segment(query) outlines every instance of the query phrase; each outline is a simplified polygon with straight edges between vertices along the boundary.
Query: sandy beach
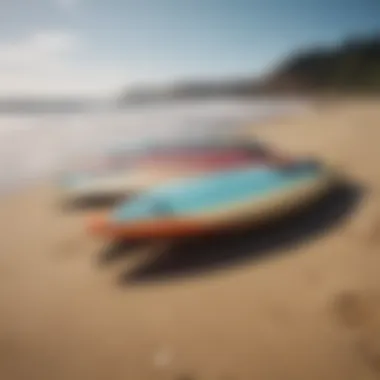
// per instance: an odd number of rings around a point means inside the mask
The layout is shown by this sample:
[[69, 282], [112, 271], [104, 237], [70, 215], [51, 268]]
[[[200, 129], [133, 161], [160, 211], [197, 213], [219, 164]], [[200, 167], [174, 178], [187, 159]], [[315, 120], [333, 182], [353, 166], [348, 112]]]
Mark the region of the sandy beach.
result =
[[0, 199], [0, 380], [81, 380], [88, 379], [139, 380], [152, 379], [185, 380], [247, 380], [252, 379], [327, 380], [380, 379], [380, 99], [363, 99], [326, 103], [300, 115], [248, 128], [247, 136], [256, 136], [275, 148], [296, 155], [314, 155], [341, 170], [350, 182], [300, 214], [260, 231], [247, 231], [217, 238], [205, 238], [183, 243], [165, 242], [111, 250], [106, 242], [89, 237], [83, 229], [83, 221], [89, 211], [62, 211], [54, 186], [45, 184]]

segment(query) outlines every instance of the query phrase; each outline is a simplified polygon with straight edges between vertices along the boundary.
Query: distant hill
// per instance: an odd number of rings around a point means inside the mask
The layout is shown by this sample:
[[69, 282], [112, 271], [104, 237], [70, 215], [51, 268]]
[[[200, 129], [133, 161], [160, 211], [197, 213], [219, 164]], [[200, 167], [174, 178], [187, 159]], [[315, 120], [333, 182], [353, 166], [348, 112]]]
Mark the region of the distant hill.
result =
[[151, 87], [147, 86], [130, 89], [123, 93], [119, 100], [121, 104], [127, 103], [134, 104], [149, 103], [153, 101], [172, 101], [182, 99], [205, 98], [212, 98], [222, 96], [243, 96], [252, 95], [256, 92], [260, 91], [260, 82], [251, 78], [245, 78], [243, 79], [217, 80], [191, 81], [183, 82], [172, 85], [157, 87]]
[[155, 101], [166, 101], [183, 99], [231, 96], [280, 95], [285, 93], [300, 94], [312, 94], [322, 92], [380, 92], [380, 34], [374, 36], [350, 39], [332, 48], [316, 47], [293, 54], [278, 65], [263, 78], [258, 79], [254, 78], [234, 79], [215, 81], [194, 81], [153, 89], [148, 86], [126, 91], [120, 98], [121, 104], [132, 103], [140, 103]]
[[308, 50], [295, 55], [281, 64], [279, 68], [273, 72], [267, 84], [268, 86], [279, 89], [292, 89], [300, 91], [322, 91], [326, 90], [337, 91], [380, 91], [380, 35], [368, 38], [358, 38], [349, 40], [334, 48], [317, 48]]

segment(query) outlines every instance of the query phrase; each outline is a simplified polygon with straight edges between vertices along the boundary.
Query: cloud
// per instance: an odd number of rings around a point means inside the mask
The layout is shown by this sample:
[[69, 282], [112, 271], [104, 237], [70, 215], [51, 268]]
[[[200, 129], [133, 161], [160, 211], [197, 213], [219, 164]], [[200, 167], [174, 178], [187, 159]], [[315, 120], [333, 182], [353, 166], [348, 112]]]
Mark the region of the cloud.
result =
[[112, 65], [83, 64], [77, 59], [77, 52], [83, 52], [84, 48], [76, 37], [70, 33], [59, 31], [41, 31], [20, 40], [0, 43], [0, 96], [8, 95], [12, 96], [23, 95], [108, 95], [122, 88], [125, 82], [125, 73], [123, 68]]

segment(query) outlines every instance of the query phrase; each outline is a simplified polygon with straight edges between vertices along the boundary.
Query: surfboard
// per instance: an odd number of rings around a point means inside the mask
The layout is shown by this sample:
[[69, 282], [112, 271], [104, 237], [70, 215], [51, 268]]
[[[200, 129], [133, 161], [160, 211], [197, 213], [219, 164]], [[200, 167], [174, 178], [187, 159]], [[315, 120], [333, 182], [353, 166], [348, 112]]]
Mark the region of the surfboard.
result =
[[325, 167], [309, 162], [299, 162], [285, 168], [273, 167], [253, 167], [237, 169], [190, 179], [175, 181], [158, 186], [129, 202], [124, 202], [109, 214], [91, 218], [88, 225], [89, 231], [94, 234], [98, 234], [112, 238], [122, 238], [133, 239], [161, 237], [179, 237], [203, 233], [246, 223], [260, 223], [275, 216], [279, 216], [297, 207], [302, 207], [316, 197], [320, 195], [330, 187], [334, 179], [333, 173]]
[[162, 181], [162, 178], [192, 176], [199, 173], [225, 170], [252, 165], [268, 165], [270, 160], [276, 159], [271, 152], [269, 153], [255, 142], [249, 142], [216, 140], [211, 141], [184, 143], [177, 145], [161, 145], [153, 146], [151, 150], [147, 149], [145, 153], [134, 157], [129, 151], [125, 157], [121, 154], [108, 158], [107, 162], [90, 169], [69, 173], [60, 177], [59, 186], [63, 199], [70, 200], [101, 197], [118, 197], [129, 192], [144, 190]]

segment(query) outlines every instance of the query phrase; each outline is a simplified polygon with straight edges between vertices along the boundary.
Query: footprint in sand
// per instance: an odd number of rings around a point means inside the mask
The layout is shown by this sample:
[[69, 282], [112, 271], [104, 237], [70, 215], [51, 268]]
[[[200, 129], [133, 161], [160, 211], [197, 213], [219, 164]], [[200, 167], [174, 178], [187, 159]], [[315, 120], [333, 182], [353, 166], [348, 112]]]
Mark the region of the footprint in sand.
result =
[[374, 336], [370, 337], [365, 335], [360, 337], [357, 339], [355, 348], [358, 353], [363, 359], [363, 361], [367, 364], [369, 368], [378, 373], [380, 373], [380, 349], [379, 340]]
[[354, 291], [347, 291], [337, 295], [333, 301], [333, 310], [340, 323], [344, 326], [348, 328], [359, 328], [363, 326], [369, 318], [369, 315], [371, 311], [368, 304], [365, 301], [360, 295]]
[[380, 298], [378, 294], [363, 294], [353, 291], [346, 291], [334, 297], [333, 308], [334, 314], [341, 325], [350, 330], [354, 330], [356, 334], [354, 338], [353, 345], [354, 349], [363, 360], [373, 371], [380, 372]]

